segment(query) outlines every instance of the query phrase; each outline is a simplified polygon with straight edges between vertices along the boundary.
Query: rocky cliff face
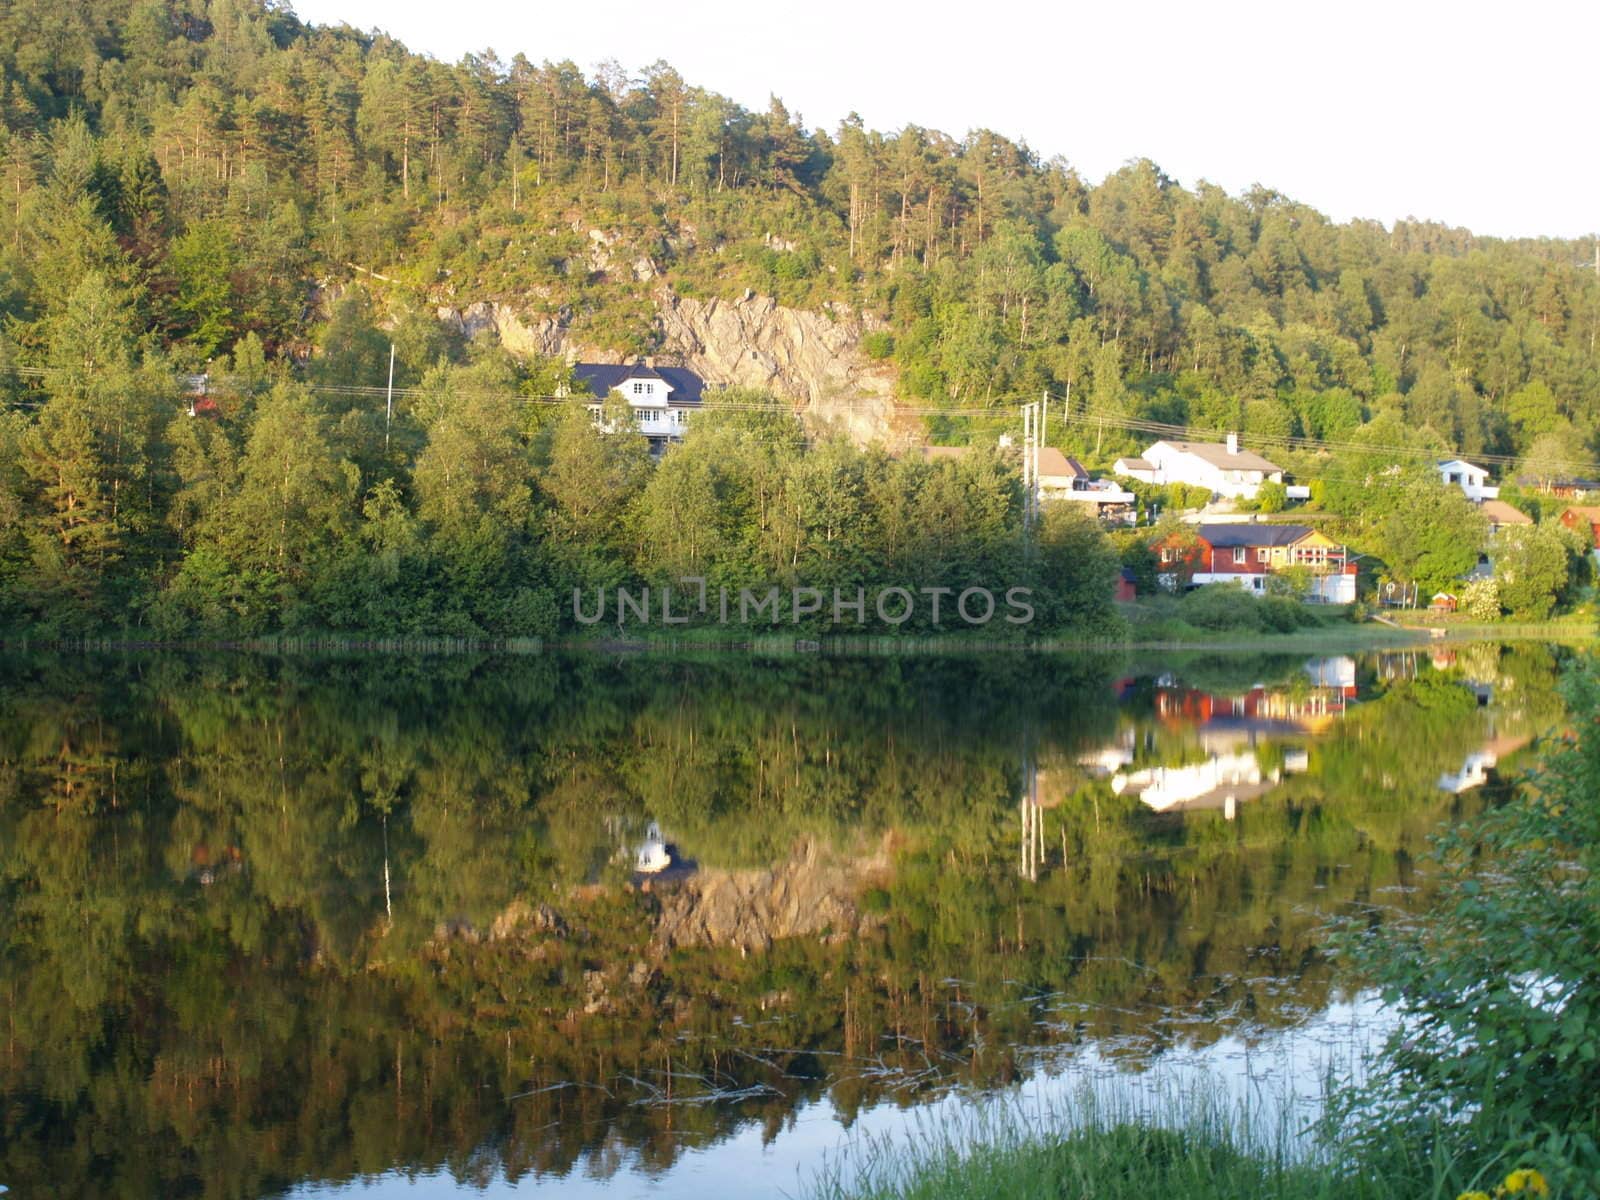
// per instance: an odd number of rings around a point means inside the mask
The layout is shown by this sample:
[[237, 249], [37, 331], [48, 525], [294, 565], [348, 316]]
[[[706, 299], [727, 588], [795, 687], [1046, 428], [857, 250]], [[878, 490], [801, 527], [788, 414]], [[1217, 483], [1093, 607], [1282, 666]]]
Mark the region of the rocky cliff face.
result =
[[[569, 336], [570, 310], [562, 309], [555, 313], [525, 319], [515, 308], [506, 303], [480, 301], [461, 309], [443, 305], [436, 310], [437, 318], [470, 338], [488, 333], [498, 338], [507, 350], [518, 356], [564, 357], [570, 354], [574, 361], [581, 356]], [[615, 355], [587, 361], [616, 361]]]
[[764, 950], [777, 940], [799, 936], [851, 937], [878, 920], [861, 912], [856, 900], [869, 879], [886, 868], [886, 860], [834, 860], [825, 856], [813, 842], [799, 847], [789, 861], [769, 869], [735, 870], [704, 869], [661, 894], [655, 941], [663, 950], [679, 946], [735, 946], [748, 950]]
[[[661, 342], [660, 360], [691, 368], [712, 387], [754, 387], [791, 399], [813, 425], [838, 427], [860, 442], [889, 439], [892, 432], [894, 371], [865, 357], [859, 344], [871, 325], [849, 311], [816, 312], [780, 306], [773, 298], [749, 293], [735, 301], [683, 297], [664, 287], [655, 294], [656, 322]], [[569, 310], [530, 316], [505, 303], [476, 302], [464, 308], [440, 307], [437, 316], [470, 336], [491, 331], [515, 355], [565, 356], [570, 361], [617, 362], [621, 356], [587, 347], [571, 335]]]
[[663, 348], [711, 383], [767, 389], [801, 403], [812, 421], [837, 425], [862, 442], [887, 436], [892, 412], [893, 373], [860, 353], [860, 339], [869, 330], [861, 320], [847, 313], [827, 314], [779, 306], [773, 298], [747, 293], [738, 301], [692, 299], [664, 291], [657, 296], [657, 323], [663, 335]]

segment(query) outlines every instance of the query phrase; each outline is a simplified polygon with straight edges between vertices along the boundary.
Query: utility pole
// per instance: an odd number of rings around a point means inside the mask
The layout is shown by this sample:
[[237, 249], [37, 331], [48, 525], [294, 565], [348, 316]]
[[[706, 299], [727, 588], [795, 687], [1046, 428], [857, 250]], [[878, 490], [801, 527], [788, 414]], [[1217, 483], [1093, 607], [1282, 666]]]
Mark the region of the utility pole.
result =
[[1026, 529], [1034, 519], [1034, 487], [1027, 477], [1027, 473], [1034, 465], [1034, 405], [1022, 405], [1022, 528]]
[[386, 401], [385, 451], [388, 452], [390, 441], [390, 429], [392, 422], [393, 400], [393, 389], [395, 354], [395, 345], [391, 343]]
[[[1035, 734], [1030, 718], [1022, 731], [1019, 810], [1020, 817], [1019, 876], [1031, 882], [1038, 880], [1044, 857], [1041, 798], [1039, 788], [1039, 771]], [[1019, 930], [1019, 946], [1022, 937]]]
[[1039, 506], [1039, 452], [1043, 411], [1042, 402], [1035, 402], [1021, 406], [1023, 425], [1022, 475], [1025, 494], [1024, 507], [1024, 528], [1030, 530], [1037, 518]]

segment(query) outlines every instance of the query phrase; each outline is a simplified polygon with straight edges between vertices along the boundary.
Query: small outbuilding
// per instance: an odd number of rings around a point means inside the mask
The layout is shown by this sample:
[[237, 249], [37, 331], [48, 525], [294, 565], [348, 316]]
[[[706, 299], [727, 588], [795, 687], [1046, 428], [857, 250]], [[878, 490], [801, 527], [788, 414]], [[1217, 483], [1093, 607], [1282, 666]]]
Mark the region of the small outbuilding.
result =
[[1119, 602], [1131, 602], [1137, 599], [1137, 593], [1135, 576], [1131, 568], [1124, 566], [1120, 570], [1115, 587], [1114, 599]]

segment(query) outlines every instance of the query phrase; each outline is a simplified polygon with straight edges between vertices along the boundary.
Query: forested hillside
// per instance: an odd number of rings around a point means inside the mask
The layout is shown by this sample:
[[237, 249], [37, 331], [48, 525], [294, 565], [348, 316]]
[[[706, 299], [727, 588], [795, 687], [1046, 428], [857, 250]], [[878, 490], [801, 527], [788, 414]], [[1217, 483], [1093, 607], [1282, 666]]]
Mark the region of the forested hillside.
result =
[[[553, 407], [532, 402], [556, 389], [561, 363], [508, 356], [438, 319], [438, 310], [497, 300], [560, 323], [572, 346], [623, 355], [657, 349], [659, 298], [768, 295], [791, 307], [866, 318], [861, 352], [895, 368], [899, 394], [942, 441], [990, 432], [1016, 396], [1067, 395], [1086, 451], [1104, 458], [1134, 442], [1141, 422], [1241, 430], [1255, 446], [1304, 438], [1384, 444], [1396, 429], [1470, 454], [1588, 461], [1600, 418], [1600, 292], [1592, 242], [1501, 242], [1430, 224], [1335, 223], [1277, 193], [1182, 189], [1142, 161], [1091, 187], [1068, 166], [991, 132], [807, 130], [777, 101], [753, 113], [655, 63], [639, 72], [485, 55], [446, 65], [350, 29], [314, 28], [261, 0], [96, 0], [70, 5], [17, 0], [1, 12], [0, 262], [5, 418], [0, 427], [0, 600], [11, 623], [163, 619], [173, 630], [207, 623], [452, 626], [435, 607], [379, 614], [368, 601], [303, 605], [341, 556], [428, 556], [440, 587], [541, 596], [566, 577], [549, 559], [593, 550], [620, 575], [666, 571], [647, 526], [681, 529], [680, 510], [643, 504], [653, 469], [570, 431], [568, 452], [609, 480], [607, 489], [552, 471]], [[796, 517], [797, 530], [777, 532], [756, 476], [788, 496], [800, 429], [776, 413], [744, 441], [783, 462], [743, 464], [741, 481], [684, 481], [699, 497], [758, 496], [728, 519], [723, 546], [674, 549], [673, 559], [765, 578], [822, 528], [830, 563], [838, 513]], [[861, 511], [876, 515], [846, 574], [885, 561], [887, 464], [838, 450]], [[1014, 534], [1017, 498], [962, 485], [978, 541]], [[192, 420], [174, 373], [207, 369], [223, 382], [220, 419]], [[509, 598], [458, 627], [513, 632], [531, 618]], [[380, 394], [393, 341], [404, 401], [386, 424]]]

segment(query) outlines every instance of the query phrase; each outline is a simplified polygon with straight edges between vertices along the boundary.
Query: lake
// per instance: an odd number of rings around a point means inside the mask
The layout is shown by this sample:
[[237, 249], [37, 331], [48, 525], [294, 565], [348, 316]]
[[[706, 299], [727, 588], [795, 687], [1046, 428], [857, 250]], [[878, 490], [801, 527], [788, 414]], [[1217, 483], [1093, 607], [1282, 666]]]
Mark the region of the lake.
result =
[[1502, 797], [1539, 735], [1559, 722], [1562, 651], [1526, 642], [1313, 658], [1231, 654], [828, 658], [476, 656], [13, 655], [0, 662], [0, 1180], [17, 1197], [209, 1197], [502, 1194], [756, 1196], [800, 1193], [819, 1163], [866, 1137], [896, 1137], [997, 1092], [1062, 1105], [1087, 1079], [1143, 1085], [1196, 1068], [1243, 1087], [1313, 1095], [1324, 1054], [1358, 1050], [1382, 1017], [1325, 955], [1329, 917], [1362, 912], [1379, 921], [1426, 904], [1428, 835]]

